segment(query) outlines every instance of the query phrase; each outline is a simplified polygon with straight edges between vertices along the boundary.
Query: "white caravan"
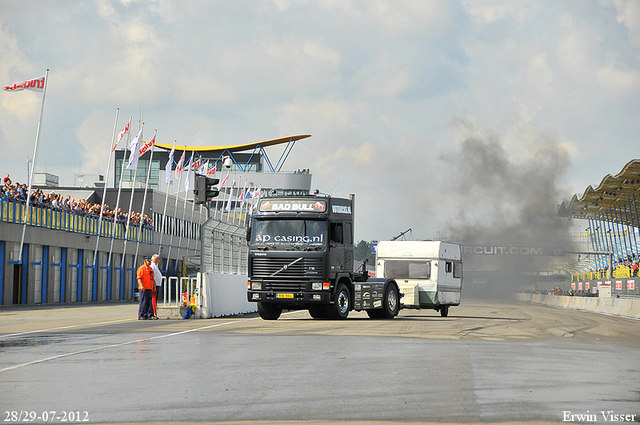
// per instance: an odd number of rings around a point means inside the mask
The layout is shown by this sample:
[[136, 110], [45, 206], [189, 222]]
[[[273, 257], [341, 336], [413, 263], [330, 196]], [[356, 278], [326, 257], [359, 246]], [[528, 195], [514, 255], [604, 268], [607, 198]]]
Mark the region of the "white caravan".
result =
[[418, 309], [425, 308], [435, 309], [445, 318], [448, 314], [449, 306], [456, 306], [460, 304], [462, 284], [462, 263], [460, 246], [456, 244], [437, 241], [382, 241], [377, 243], [376, 258], [376, 274], [378, 278], [392, 278], [396, 280], [400, 291], [404, 296], [401, 301], [401, 307]]

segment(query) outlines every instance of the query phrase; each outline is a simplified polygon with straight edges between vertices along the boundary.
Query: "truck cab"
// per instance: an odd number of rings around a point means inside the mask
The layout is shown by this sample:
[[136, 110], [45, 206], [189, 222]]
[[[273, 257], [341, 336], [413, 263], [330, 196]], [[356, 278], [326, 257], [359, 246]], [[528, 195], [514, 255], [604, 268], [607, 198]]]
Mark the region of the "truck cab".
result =
[[[248, 301], [258, 303], [258, 312], [264, 320], [276, 320], [283, 310], [298, 310], [307, 309], [313, 318], [346, 318], [350, 310], [368, 308], [361, 302], [364, 290], [368, 290], [369, 286], [355, 286], [354, 282], [364, 282], [367, 278], [354, 272], [353, 214], [355, 197], [348, 199], [317, 195], [275, 196], [261, 198], [249, 220], [247, 239], [249, 247], [248, 270]], [[399, 294], [395, 287], [396, 306], [392, 308], [396, 315], [399, 307]], [[382, 308], [382, 301], [374, 308]]]

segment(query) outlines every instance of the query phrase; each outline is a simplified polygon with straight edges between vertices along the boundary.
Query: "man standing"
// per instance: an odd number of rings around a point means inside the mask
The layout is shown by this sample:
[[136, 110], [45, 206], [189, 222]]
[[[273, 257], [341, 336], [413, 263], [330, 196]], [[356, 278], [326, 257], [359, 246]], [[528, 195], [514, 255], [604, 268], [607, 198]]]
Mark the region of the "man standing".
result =
[[151, 264], [151, 257], [145, 257], [144, 262], [137, 270], [137, 280], [140, 297], [140, 302], [138, 316], [138, 320], [146, 320], [152, 317], [149, 312], [151, 305], [153, 288], [155, 287], [154, 274]]
[[159, 289], [162, 285], [162, 275], [160, 271], [158, 266], [160, 259], [159, 255], [155, 254], [151, 258], [151, 266], [153, 270], [154, 274], [154, 280], [155, 282], [152, 299], [153, 319], [158, 320], [157, 311], [157, 298]]

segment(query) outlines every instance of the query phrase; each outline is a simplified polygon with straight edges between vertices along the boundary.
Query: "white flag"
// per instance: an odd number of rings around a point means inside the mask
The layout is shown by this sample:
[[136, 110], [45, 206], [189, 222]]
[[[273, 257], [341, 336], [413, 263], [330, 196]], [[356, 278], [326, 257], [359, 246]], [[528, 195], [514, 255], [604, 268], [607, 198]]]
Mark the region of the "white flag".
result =
[[[173, 157], [175, 150], [175, 144], [170, 152], [168, 160], [165, 168], [166, 176], [166, 183], [168, 186], [170, 182], [170, 178], [172, 169]], [[168, 188], [167, 191], [168, 193]]]
[[130, 122], [130, 120], [125, 126], [121, 132], [120, 132], [118, 137], [112, 149], [112, 151], [116, 149], [119, 143], [129, 130]]
[[202, 175], [206, 175], [209, 166], [209, 162], [207, 159], [207, 162], [202, 164], [197, 171], [198, 174]]
[[176, 176], [179, 180], [180, 174], [181, 172], [184, 164], [184, 160], [186, 151], [183, 151], [183, 152], [179, 160], [175, 170], [176, 174]]
[[131, 170], [137, 170], [138, 161], [139, 157], [139, 146], [142, 136], [143, 128], [141, 128], [139, 132], [134, 139], [130, 142], [130, 151], [129, 162], [126, 169]]
[[154, 135], [151, 141], [149, 141], [143, 144], [144, 145], [140, 148], [139, 155], [142, 155], [147, 151], [153, 146], [155, 145], [156, 134], [154, 131]]
[[31, 90], [40, 92], [44, 92], [45, 80], [45, 76], [40, 77], [25, 81], [17, 82], [12, 85], [8, 86], [4, 86], [4, 91], [14, 91]]
[[214, 163], [214, 167], [210, 169], [209, 168], [206, 172], [206, 175], [215, 175], [216, 171], [216, 166]]
[[[229, 196], [226, 207], [225, 206], [225, 211], [230, 212], [232, 196], [233, 196], [233, 191], [235, 184], [235, 180], [234, 180], [231, 186]], [[225, 180], [226, 182], [226, 179]]]
[[189, 161], [189, 164], [186, 166], [184, 171], [186, 171], [187, 172], [185, 180], [185, 191], [188, 191], [190, 182], [189, 179], [190, 173], [192, 166], [194, 153], [193, 152]]

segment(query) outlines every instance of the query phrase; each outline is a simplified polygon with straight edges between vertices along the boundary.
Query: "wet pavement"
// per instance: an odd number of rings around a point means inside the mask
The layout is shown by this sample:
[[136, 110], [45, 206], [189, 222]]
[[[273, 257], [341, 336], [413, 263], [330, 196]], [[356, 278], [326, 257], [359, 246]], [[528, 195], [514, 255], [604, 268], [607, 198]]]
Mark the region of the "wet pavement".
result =
[[605, 422], [602, 412], [640, 416], [640, 321], [535, 305], [507, 303], [468, 302], [450, 311], [450, 317], [442, 318], [434, 311], [402, 311], [395, 320], [369, 320], [364, 313], [352, 313], [346, 321], [316, 321], [305, 312], [285, 313], [279, 321], [264, 321], [254, 315], [202, 320], [137, 321], [137, 305], [131, 303], [48, 307], [0, 307], [0, 407], [4, 422], [13, 422], [13, 412], [34, 416], [34, 423], [91, 422], [222, 422], [325, 423], [385, 421], [391, 423], [526, 421], [553, 422], [596, 415], [597, 422]]

